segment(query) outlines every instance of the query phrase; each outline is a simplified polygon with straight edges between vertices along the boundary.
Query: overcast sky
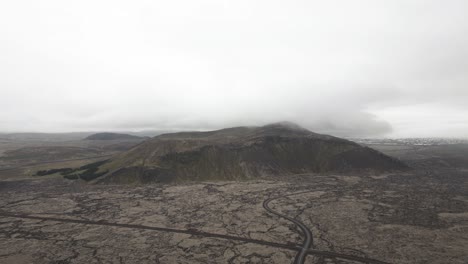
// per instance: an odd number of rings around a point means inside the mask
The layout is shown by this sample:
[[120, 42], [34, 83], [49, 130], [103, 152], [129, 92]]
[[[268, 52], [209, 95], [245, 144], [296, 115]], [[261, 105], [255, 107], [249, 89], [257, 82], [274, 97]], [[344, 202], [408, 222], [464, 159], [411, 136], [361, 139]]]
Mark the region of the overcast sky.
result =
[[0, 2], [0, 131], [41, 131], [46, 132], [167, 129], [210, 129], [241, 125], [256, 125], [285, 120], [292, 121], [317, 132], [351, 136], [439, 136], [468, 137], [468, 0], [391, 0], [293, 1], [257, 0], [209, 1], [185, 0], [80, 1], [16, 0]]

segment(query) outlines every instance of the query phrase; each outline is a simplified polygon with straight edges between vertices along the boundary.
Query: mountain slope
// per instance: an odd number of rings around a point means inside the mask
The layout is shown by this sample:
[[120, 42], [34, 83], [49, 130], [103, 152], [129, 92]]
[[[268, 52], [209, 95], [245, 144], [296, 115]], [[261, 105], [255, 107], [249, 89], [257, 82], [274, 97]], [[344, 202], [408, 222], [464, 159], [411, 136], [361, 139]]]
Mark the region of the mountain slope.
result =
[[98, 133], [90, 135], [89, 136], [84, 139], [86, 140], [143, 140], [144, 138], [132, 135], [127, 134], [115, 133], [104, 132], [102, 133]]
[[381, 172], [407, 169], [406, 165], [377, 151], [359, 145], [353, 142], [331, 136], [316, 134], [291, 123], [278, 123], [261, 127], [238, 127], [206, 132], [185, 132], [161, 135], [140, 144], [130, 150], [115, 157], [100, 167], [100, 171], [107, 171], [106, 175], [96, 181], [101, 182], [127, 183], [136, 182], [168, 182], [192, 180], [237, 180], [253, 178], [260, 176], [315, 172], [340, 172], [363, 171]]

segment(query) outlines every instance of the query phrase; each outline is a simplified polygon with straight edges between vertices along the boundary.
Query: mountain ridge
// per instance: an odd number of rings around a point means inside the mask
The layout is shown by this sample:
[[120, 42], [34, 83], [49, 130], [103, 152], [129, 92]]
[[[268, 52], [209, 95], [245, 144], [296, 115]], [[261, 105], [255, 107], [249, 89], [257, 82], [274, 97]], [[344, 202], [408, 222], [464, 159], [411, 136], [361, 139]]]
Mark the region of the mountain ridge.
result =
[[103, 132], [99, 132], [101, 133], [96, 133], [88, 136], [83, 140], [142, 140], [146, 138], [142, 137], [141, 137], [133, 135], [121, 133]]
[[286, 174], [365, 171], [382, 172], [407, 169], [406, 165], [379, 152], [347, 140], [327, 135], [317, 134], [294, 124], [276, 123], [259, 127], [236, 127], [204, 132], [180, 132], [160, 135], [141, 143], [124, 153], [117, 155], [100, 167], [100, 171], [107, 171], [104, 177], [99, 178], [95, 182], [125, 183], [140, 182], [169, 182], [211, 180], [237, 180], [250, 179], [263, 176]]

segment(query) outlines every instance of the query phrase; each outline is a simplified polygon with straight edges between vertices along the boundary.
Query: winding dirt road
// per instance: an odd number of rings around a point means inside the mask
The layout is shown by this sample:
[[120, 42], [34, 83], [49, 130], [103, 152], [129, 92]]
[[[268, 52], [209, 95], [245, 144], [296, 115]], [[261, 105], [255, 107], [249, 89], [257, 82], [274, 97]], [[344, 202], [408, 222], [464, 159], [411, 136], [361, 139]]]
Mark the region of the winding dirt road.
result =
[[303, 264], [308, 253], [309, 248], [312, 246], [313, 242], [312, 231], [311, 233], [310, 229], [301, 222], [293, 218], [275, 211], [269, 207], [269, 202], [282, 198], [301, 194], [306, 193], [311, 191], [306, 191], [284, 195], [266, 199], [263, 203], [263, 208], [269, 212], [281, 218], [283, 218], [293, 223], [298, 226], [301, 231], [303, 236], [304, 236], [304, 240], [302, 246], [300, 250], [296, 256], [294, 263], [299, 264]]

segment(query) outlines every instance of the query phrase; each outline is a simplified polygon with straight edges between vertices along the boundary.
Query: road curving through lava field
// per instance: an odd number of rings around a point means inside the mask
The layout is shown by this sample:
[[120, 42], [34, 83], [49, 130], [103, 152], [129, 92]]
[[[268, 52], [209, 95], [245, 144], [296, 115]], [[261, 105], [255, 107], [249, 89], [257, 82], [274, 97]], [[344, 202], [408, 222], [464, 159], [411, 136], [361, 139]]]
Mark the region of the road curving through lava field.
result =
[[308, 227], [298, 220], [288, 216], [275, 211], [269, 207], [269, 203], [275, 200], [282, 198], [301, 194], [310, 192], [312, 191], [305, 191], [289, 194], [283, 195], [271, 198], [266, 199], [263, 203], [263, 208], [269, 212], [279, 217], [287, 220], [295, 224], [301, 230], [303, 237], [304, 235], [304, 240], [302, 246], [300, 250], [296, 256], [294, 263], [297, 264], [304, 264], [309, 249], [313, 244], [313, 238], [312, 233]]

